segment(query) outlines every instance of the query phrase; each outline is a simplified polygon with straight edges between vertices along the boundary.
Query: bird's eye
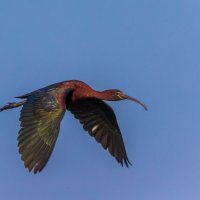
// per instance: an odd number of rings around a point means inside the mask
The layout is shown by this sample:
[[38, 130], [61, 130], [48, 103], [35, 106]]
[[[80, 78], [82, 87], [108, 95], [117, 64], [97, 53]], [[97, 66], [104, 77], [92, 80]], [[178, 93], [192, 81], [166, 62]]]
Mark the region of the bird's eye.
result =
[[119, 91], [117, 91], [116, 94], [118, 96], [122, 93]]

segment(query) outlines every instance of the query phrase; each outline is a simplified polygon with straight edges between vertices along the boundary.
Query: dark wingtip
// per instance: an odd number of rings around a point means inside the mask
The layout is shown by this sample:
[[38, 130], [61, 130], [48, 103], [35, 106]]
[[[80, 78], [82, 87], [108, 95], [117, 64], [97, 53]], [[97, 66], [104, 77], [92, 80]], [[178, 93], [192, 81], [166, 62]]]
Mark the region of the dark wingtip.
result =
[[127, 157], [123, 159], [120, 163], [123, 168], [124, 164], [125, 164], [125, 165], [128, 169], [131, 165], [132, 167], [132, 163], [129, 161], [128, 157]]
[[[29, 173], [37, 174], [37, 173], [41, 171], [42, 170], [39, 170], [35, 168], [28, 166], [30, 165], [25, 165], [25, 162], [24, 164], [25, 169], [26, 168]], [[21, 160], [24, 162], [24, 161], [22, 158]]]
[[132, 165], [132, 164], [127, 157], [124, 161], [125, 164], [128, 169], [130, 165], [131, 167]]

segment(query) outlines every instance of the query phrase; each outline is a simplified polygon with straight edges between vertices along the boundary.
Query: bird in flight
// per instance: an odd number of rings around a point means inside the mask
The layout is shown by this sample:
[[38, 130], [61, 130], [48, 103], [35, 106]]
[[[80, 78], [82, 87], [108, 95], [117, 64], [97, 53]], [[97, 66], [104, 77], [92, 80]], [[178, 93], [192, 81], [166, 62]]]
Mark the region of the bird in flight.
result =
[[9, 103], [1, 108], [0, 107], [0, 112], [6, 110], [22, 106], [20, 117], [21, 127], [18, 136], [18, 144], [19, 152], [26, 168], [35, 173], [40, 172], [44, 168], [50, 157], [55, 145], [59, 133], [60, 123], [66, 111], [67, 110], [71, 112], [80, 122], [83, 126], [84, 130], [88, 132], [96, 141], [102, 145], [104, 149], [108, 150], [113, 157], [123, 166], [125, 164], [127, 167], [131, 164], [128, 158], [122, 136], [117, 121], [116, 117], [112, 109], [105, 101], [116, 101], [128, 99], [137, 103], [144, 107], [145, 110], [148, 110], [146, 106], [138, 100], [125, 94], [121, 91], [116, 89], [106, 90], [100, 92], [93, 89], [84, 82], [76, 80], [70, 80], [68, 81], [60, 82], [17, 97], [25, 100], [15, 103]]

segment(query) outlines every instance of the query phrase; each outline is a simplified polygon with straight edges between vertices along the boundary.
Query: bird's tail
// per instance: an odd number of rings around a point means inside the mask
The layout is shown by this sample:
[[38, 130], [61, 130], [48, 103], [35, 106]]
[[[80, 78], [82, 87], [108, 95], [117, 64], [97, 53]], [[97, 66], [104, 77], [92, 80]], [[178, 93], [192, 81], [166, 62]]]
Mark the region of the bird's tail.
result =
[[9, 103], [6, 105], [0, 108], [0, 112], [1, 112], [8, 109], [12, 109], [23, 105], [26, 103], [26, 100], [19, 102], [15, 103], [17, 102]]

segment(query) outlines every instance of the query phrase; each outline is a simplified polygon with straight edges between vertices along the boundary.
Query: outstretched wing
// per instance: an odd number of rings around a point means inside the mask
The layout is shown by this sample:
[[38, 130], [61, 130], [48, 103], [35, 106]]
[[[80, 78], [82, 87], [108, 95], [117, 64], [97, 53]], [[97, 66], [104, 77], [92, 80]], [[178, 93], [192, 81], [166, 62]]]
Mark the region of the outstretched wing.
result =
[[127, 156], [122, 136], [119, 127], [117, 123], [116, 117], [111, 107], [101, 100], [94, 98], [83, 98], [85, 99], [81, 99], [74, 101], [76, 102], [71, 102], [67, 100], [66, 107], [66, 108], [74, 114], [75, 118], [79, 119], [80, 123], [83, 124], [83, 128], [87, 131], [88, 131], [91, 136], [95, 138], [97, 142], [101, 143], [104, 149], [108, 149], [111, 155], [115, 157], [118, 162], [123, 166], [124, 162], [127, 168], [129, 164], [131, 164]]
[[20, 154], [25, 166], [30, 171], [34, 170], [34, 173], [40, 172], [46, 164], [54, 148], [59, 131], [61, 121], [64, 115], [66, 109], [65, 106], [65, 102], [63, 94], [58, 93], [50, 91], [42, 91], [38, 90], [30, 94], [30, 96], [27, 96], [27, 101], [24, 105], [21, 111], [20, 122], [21, 120], [21, 128], [19, 132], [18, 139], [18, 145]]

